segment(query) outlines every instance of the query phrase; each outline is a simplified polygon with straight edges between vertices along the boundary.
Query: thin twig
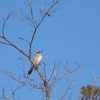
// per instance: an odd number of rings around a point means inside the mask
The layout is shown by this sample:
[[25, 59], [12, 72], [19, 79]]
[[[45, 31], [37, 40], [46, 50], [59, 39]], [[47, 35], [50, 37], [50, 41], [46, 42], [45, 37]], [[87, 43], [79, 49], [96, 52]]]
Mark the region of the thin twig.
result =
[[47, 82], [49, 82], [52, 77], [52, 76], [54, 72], [56, 67], [57, 69], [58, 65], [59, 67], [61, 63], [60, 61], [56, 66], [55, 61], [50, 74]]
[[2, 28], [2, 33], [3, 37], [5, 37], [5, 33], [4, 30], [6, 23], [10, 17], [14, 14], [20, 12], [18, 11], [14, 11], [10, 13], [9, 12], [6, 18], [4, 19], [3, 17], [4, 22]]

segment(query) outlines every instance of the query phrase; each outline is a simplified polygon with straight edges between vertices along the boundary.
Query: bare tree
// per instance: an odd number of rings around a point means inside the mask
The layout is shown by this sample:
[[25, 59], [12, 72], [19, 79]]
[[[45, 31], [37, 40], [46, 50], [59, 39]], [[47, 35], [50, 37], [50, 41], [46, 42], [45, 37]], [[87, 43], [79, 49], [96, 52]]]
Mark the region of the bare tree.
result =
[[[54, 6], [58, 4], [61, 1], [59, 0], [52, 0], [52, 4], [45, 3], [47, 6], [48, 4], [48, 9], [46, 11], [39, 5], [38, 0], [36, 0], [36, 1], [38, 5], [41, 18], [37, 21], [34, 16], [34, 12], [32, 6], [32, 5], [34, 2], [34, 0], [26, 0], [25, 6], [26, 4], [29, 9], [30, 9], [28, 15], [25, 15], [22, 10], [20, 10], [9, 12], [5, 19], [4, 17], [3, 20], [4, 21], [2, 26], [2, 30], [0, 34], [0, 43], [6, 45], [11, 46], [15, 49], [17, 50], [23, 55], [33, 64], [32, 59], [32, 48], [33, 42], [39, 28], [39, 27], [43, 21], [44, 21], [46, 17], [50, 17], [51, 15], [52, 14], [58, 10], [60, 9], [58, 8], [54, 9]], [[39, 68], [37, 69], [36, 70], [42, 81], [37, 81], [39, 80], [35, 79], [31, 76], [27, 75], [28, 74], [24, 72], [23, 68], [22, 70], [24, 73], [23, 75], [17, 74], [12, 72], [8, 70], [0, 71], [2, 73], [6, 74], [7, 76], [21, 84], [20, 86], [16, 87], [15, 91], [14, 89], [13, 91], [11, 84], [9, 83], [10, 88], [11, 86], [12, 98], [8, 98], [5, 94], [5, 88], [2, 88], [2, 91], [3, 95], [0, 99], [11, 100], [15, 100], [15, 92], [20, 89], [20, 88], [25, 86], [29, 86], [36, 89], [40, 90], [43, 94], [42, 96], [42, 100], [46, 99], [47, 100], [51, 100], [49, 99], [54, 98], [53, 94], [53, 88], [55, 84], [64, 79], [69, 78], [70, 81], [69, 82], [67, 86], [68, 86], [65, 91], [61, 96], [59, 99], [61, 100], [65, 100], [64, 99], [66, 96], [68, 100], [70, 100], [72, 96], [72, 91], [70, 95], [71, 96], [67, 96], [67, 94], [71, 87], [78, 73], [79, 69], [83, 66], [84, 66], [84, 63], [80, 64], [77, 63], [77, 67], [75, 69], [71, 70], [69, 70], [67, 65], [68, 61], [63, 68], [63, 70], [61, 73], [59, 70], [62, 62], [57, 63], [55, 62], [54, 62], [50, 73], [48, 77], [47, 78], [46, 67], [47, 65], [45, 61], [43, 64], [44, 65], [43, 70], [42, 72]], [[28, 43], [29, 47], [28, 50], [28, 54], [21, 48], [6, 37], [5, 28], [5, 26], [7, 22], [10, 18], [12, 16], [19, 13], [21, 14], [20, 20], [25, 21], [23, 20], [27, 20], [32, 28], [33, 28], [32, 35], [30, 41], [26, 40], [23, 38], [19, 36], [19, 39], [24, 41]], [[75, 72], [76, 72], [76, 75], [71, 79], [70, 80], [70, 75]]]

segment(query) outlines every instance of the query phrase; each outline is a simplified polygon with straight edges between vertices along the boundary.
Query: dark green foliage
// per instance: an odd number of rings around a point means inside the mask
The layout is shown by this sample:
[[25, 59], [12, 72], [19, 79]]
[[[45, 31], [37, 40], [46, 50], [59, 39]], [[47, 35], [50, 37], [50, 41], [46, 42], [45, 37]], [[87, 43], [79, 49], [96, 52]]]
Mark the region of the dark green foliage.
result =
[[81, 99], [84, 100], [100, 100], [100, 87], [96, 86], [88, 85], [85, 87], [83, 86], [80, 91], [80, 92], [82, 95]]

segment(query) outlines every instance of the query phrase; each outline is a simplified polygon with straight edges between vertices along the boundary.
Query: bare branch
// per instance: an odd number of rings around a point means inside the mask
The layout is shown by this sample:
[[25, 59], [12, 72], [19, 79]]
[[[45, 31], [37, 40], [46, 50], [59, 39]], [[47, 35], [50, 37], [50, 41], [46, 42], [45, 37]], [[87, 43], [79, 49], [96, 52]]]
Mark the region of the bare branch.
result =
[[1, 44], [5, 44], [11, 46], [8, 42], [6, 42], [0, 41]]
[[13, 100], [15, 100], [15, 94], [13, 90], [12, 86], [8, 80], [9, 85], [11, 89], [12, 94], [13, 98], [12, 96]]
[[44, 75], [46, 80], [46, 63], [44, 61], [43, 65], [44, 63], [44, 69], [43, 67], [44, 70]]
[[62, 96], [60, 100], [63, 100], [69, 90], [73, 83], [78, 74], [77, 72], [73, 79], [71, 79], [69, 84], [67, 88]]
[[[10, 41], [4, 37], [2, 38], [6, 41], [7, 41], [7, 46], [9, 44], [11, 46], [12, 46], [24, 55], [28, 58], [30, 59], [28, 55], [22, 50], [17, 46]], [[6, 43], [6, 42], [5, 42], [5, 43]]]
[[37, 68], [37, 72], [38, 72], [43, 82], [47, 81], [46, 80], [42, 72]]
[[60, 75], [58, 75], [56, 74], [52, 79], [52, 83], [50, 84], [51, 90], [52, 88], [54, 85], [54, 84], [63, 79], [67, 77], [76, 71], [80, 71], [78, 70], [84, 65], [82, 64], [78, 64], [78, 68], [77, 66], [74, 70], [70, 71], [69, 72], [67, 68], [67, 74], [65, 69], [64, 71], [64, 74]]
[[37, 24], [34, 18], [32, 5], [33, 1], [33, 0], [31, 2], [28, 0], [27, 1], [27, 3], [25, 3], [30, 9], [31, 18], [34, 23], [35, 27]]
[[[49, 7], [51, 8], [48, 8], [48, 9], [40, 21], [36, 26], [33, 33], [30, 43], [29, 54], [30, 56], [31, 54], [31, 50], [33, 41], [36, 34], [38, 28], [45, 18], [48, 14], [49, 12], [60, 0], [56, 0], [55, 3], [53, 0], [53, 4]], [[30, 6], [30, 8], [31, 8], [31, 7]]]
[[92, 68], [94, 79], [94, 83], [97, 83], [96, 75], [94, 69], [95, 68]]
[[[24, 85], [25, 86], [29, 86], [33, 87], [37, 89], [41, 89], [41, 86], [43, 86], [43, 84], [39, 82], [38, 81], [33, 79], [33, 78], [26, 75], [25, 74], [23, 75], [16, 74], [11, 72], [7, 70], [5, 71], [0, 71], [1, 72], [5, 74], [14, 80], [22, 84], [22, 87]], [[34, 84], [33, 84], [27, 81], [29, 80], [34, 82]]]
[[11, 16], [16, 13], [20, 11], [14, 11], [10, 13], [9, 13], [6, 18], [5, 20], [4, 18], [4, 22], [2, 28], [2, 35], [4, 36], [0, 36], [0, 38], [1, 38], [5, 41], [1, 41], [0, 39], [0, 43], [5, 44], [11, 46], [12, 46], [24, 55], [28, 58], [30, 59], [30, 57], [22, 50], [17, 46], [7, 39], [5, 36], [4, 30], [6, 23]]
[[21, 37], [18, 37], [18, 39], [22, 40], [28, 43], [29, 45], [29, 42], [25, 39]]
[[72, 91], [68, 100], [72, 100], [71, 99], [73, 93], [73, 89]]
[[66, 74], [65, 72], [60, 78], [59, 76], [58, 81], [71, 74], [72, 73], [73, 73], [79, 69], [83, 66], [84, 66], [84, 63], [78, 64], [79, 63], [75, 63], [79, 66], [77, 67], [73, 70], [68, 72], [68, 69]]
[[20, 13], [21, 13], [23, 17], [20, 17], [22, 21], [23, 20], [28, 20], [28, 21], [32, 23], [30, 25], [35, 28], [34, 22], [33, 21], [30, 17], [25, 15], [22, 11], [21, 9]]
[[12, 98], [7, 97], [5, 92], [5, 88], [2, 88], [2, 91], [3, 97], [0, 98], [2, 100], [12, 100]]
[[6, 23], [10, 17], [14, 14], [20, 12], [18, 11], [14, 11], [10, 13], [9, 12], [6, 18], [4, 19], [3, 17], [4, 22], [2, 28], [2, 34], [4, 38], [5, 36], [4, 30]]
[[61, 63], [60, 61], [56, 66], [55, 61], [50, 74], [47, 82], [49, 82], [52, 77], [53, 73], [54, 75], [55, 68], [57, 68]]

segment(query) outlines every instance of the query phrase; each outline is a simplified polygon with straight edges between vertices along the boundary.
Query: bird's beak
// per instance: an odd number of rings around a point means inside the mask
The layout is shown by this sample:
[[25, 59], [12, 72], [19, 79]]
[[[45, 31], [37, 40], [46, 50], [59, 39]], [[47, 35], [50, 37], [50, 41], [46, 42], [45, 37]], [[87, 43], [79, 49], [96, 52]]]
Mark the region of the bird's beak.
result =
[[43, 52], [43, 50], [40, 51]]

